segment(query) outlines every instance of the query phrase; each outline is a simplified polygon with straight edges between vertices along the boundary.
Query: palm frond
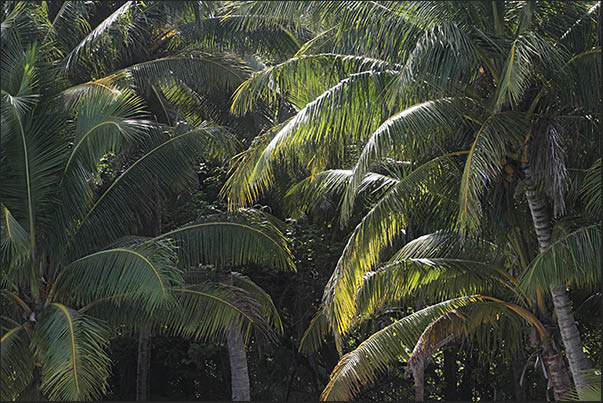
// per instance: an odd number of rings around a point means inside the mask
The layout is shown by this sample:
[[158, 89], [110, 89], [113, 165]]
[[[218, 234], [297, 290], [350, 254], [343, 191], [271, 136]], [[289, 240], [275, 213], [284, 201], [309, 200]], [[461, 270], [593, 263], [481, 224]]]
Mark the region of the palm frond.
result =
[[2, 364], [0, 367], [0, 398], [5, 401], [12, 401], [16, 399], [32, 380], [32, 375], [34, 367], [34, 360], [29, 347], [30, 337], [24, 326], [19, 326], [3, 332], [0, 342], [0, 353], [2, 357]]
[[304, 354], [309, 354], [317, 351], [324, 342], [329, 332], [329, 325], [328, 318], [324, 310], [321, 308], [313, 317], [305, 331], [300, 341], [298, 351]]
[[177, 288], [173, 290], [179, 304], [179, 309], [173, 312], [163, 321], [168, 327], [168, 332], [196, 339], [209, 340], [223, 340], [231, 329], [235, 328], [242, 332], [247, 340], [253, 330], [256, 337], [274, 339], [275, 335], [265, 318], [257, 301], [241, 288], [221, 284], [203, 283], [183, 288]]
[[381, 60], [357, 56], [329, 53], [323, 53], [290, 58], [284, 62], [255, 73], [237, 89], [234, 96], [231, 111], [240, 114], [246, 114], [254, 105], [260, 99], [270, 103], [275, 102], [279, 96], [285, 96], [300, 109], [304, 107], [315, 98], [350, 75], [368, 71], [384, 71], [390, 68], [389, 64]]
[[283, 333], [283, 325], [280, 316], [276, 307], [274, 304], [270, 295], [248, 277], [235, 272], [232, 272], [233, 285], [244, 290], [258, 302], [260, 312], [273, 329], [281, 336]]
[[190, 127], [186, 125], [179, 125], [173, 133], [161, 131], [146, 137], [142, 155], [138, 158], [119, 175], [81, 216], [74, 237], [73, 251], [77, 257], [95, 247], [102, 247], [127, 233], [138, 214], [149, 215], [153, 213], [152, 189], [174, 189], [186, 185], [192, 174], [194, 165], [205, 155], [210, 156], [231, 154], [237, 146], [237, 142], [230, 133], [223, 128], [204, 124], [197, 127]]
[[364, 177], [374, 163], [384, 157], [394, 149], [403, 150], [402, 157], [416, 153], [424, 153], [428, 148], [433, 150], [434, 144], [438, 144], [444, 136], [441, 132], [454, 127], [454, 123], [461, 114], [462, 107], [465, 103], [464, 99], [445, 98], [416, 104], [389, 118], [384, 122], [373, 132], [363, 149], [354, 169], [354, 174], [349, 184], [342, 210], [344, 219], [348, 218], [354, 200], [354, 196]]
[[134, 246], [102, 250], [83, 257], [73, 262], [64, 269], [57, 280], [54, 293], [51, 297], [55, 300], [61, 300], [67, 297], [73, 297], [78, 305], [87, 304], [97, 299], [114, 297], [124, 295], [140, 304], [147, 304], [150, 309], [168, 301], [170, 297], [170, 288], [183, 282], [180, 271], [176, 269], [176, 255], [174, 246], [165, 240]]
[[481, 216], [482, 209], [480, 198], [488, 184], [500, 175], [502, 171], [509, 144], [519, 146], [523, 134], [527, 132], [528, 124], [522, 116], [513, 112], [500, 112], [489, 116], [476, 133], [467, 157], [460, 185], [458, 223], [463, 230], [476, 230]]
[[12, 266], [19, 266], [26, 260], [29, 255], [29, 234], [19, 223], [5, 206], [0, 204], [0, 211], [3, 213], [0, 215], [1, 223], [0, 227], [1, 229], [0, 254], [4, 268], [8, 269]]
[[580, 287], [599, 287], [601, 279], [601, 270], [600, 249], [601, 241], [599, 224], [581, 228], [552, 243], [549, 247], [532, 260], [529, 267], [523, 273], [519, 280], [519, 287], [528, 293], [533, 294], [540, 290], [552, 287], [566, 286], [568, 283]]
[[585, 178], [582, 190], [583, 198], [586, 203], [586, 210], [594, 217], [601, 217], [601, 159], [599, 158], [589, 169]]
[[61, 304], [53, 303], [46, 307], [40, 315], [32, 341], [32, 348], [37, 357], [43, 362], [41, 390], [50, 400], [100, 400], [107, 391], [107, 381], [110, 371], [110, 359], [107, 354], [108, 332], [103, 323], [96, 319], [68, 308]]
[[[494, 298], [478, 295], [451, 299], [428, 307], [403, 318], [375, 333], [351, 352], [342, 357], [332, 373], [329, 383], [325, 388], [321, 396], [321, 400], [349, 400], [360, 391], [362, 387], [374, 381], [378, 375], [387, 371], [394, 362], [404, 359], [409, 365], [413, 365], [413, 361], [431, 353], [443, 343], [449, 341], [449, 337], [469, 335], [475, 328], [483, 323], [488, 323], [496, 326], [501, 314], [507, 314], [527, 321], [537, 329], [541, 337], [547, 337], [542, 325], [528, 310]], [[461, 313], [468, 310], [466, 314]]]
[[61, 63], [61, 67], [63, 71], [67, 71], [77, 65], [85, 54], [91, 52], [105, 36], [110, 34], [115, 25], [118, 24], [127, 17], [130, 12], [136, 5], [136, 3], [132, 1], [127, 1], [112, 13], [89, 33], [66, 55]]
[[393, 361], [401, 359], [407, 359], [409, 354], [424, 330], [431, 322], [447, 312], [457, 309], [463, 306], [480, 301], [479, 295], [452, 299], [428, 307], [403, 318], [375, 333], [353, 350], [342, 357], [331, 374], [330, 380], [321, 395], [321, 400], [349, 400], [360, 391], [362, 387], [374, 381], [378, 374], [385, 372]]
[[[453, 155], [447, 155], [433, 159], [420, 166], [401, 179], [396, 185], [392, 186], [364, 217], [354, 230], [345, 247], [324, 292], [323, 303], [328, 309], [330, 323], [344, 333], [350, 324], [355, 305], [355, 293], [364, 273], [374, 269], [381, 256], [381, 252], [386, 248], [392, 246], [393, 242], [404, 233], [404, 229], [413, 215], [424, 218], [435, 210], [443, 217], [450, 216], [456, 207], [453, 194], [455, 190], [453, 178], [457, 178], [459, 170], [452, 160]], [[438, 226], [446, 220], [439, 219]]]
[[268, 266], [280, 270], [295, 269], [291, 253], [287, 245], [286, 238], [277, 225], [275, 219], [257, 210], [249, 209], [240, 209], [234, 213], [228, 214], [219, 214], [205, 217], [197, 221], [161, 235], [148, 242], [160, 239], [169, 238], [174, 240], [179, 247], [179, 265], [186, 268], [203, 264], [211, 264], [218, 267], [236, 266], [254, 263]]

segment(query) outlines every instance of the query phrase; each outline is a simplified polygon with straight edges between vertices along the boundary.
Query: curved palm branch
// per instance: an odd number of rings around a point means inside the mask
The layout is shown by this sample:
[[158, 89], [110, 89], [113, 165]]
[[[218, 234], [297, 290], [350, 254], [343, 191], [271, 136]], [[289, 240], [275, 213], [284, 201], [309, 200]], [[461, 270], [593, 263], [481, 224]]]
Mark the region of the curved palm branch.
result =
[[107, 386], [107, 381], [110, 371], [110, 359], [107, 354], [107, 345], [108, 333], [105, 325], [94, 318], [68, 308], [61, 304], [53, 303], [45, 308], [38, 320], [32, 342], [32, 348], [35, 355], [43, 362], [41, 390], [50, 400], [94, 400], [102, 398]]
[[197, 221], [161, 235], [147, 242], [153, 242], [166, 238], [173, 239], [179, 247], [178, 251], [180, 256], [179, 265], [186, 268], [200, 264], [211, 264], [218, 267], [237, 266], [252, 263], [266, 265], [280, 270], [295, 269], [290, 250], [287, 246], [285, 237], [276, 224], [275, 219], [259, 211], [251, 209], [241, 209], [231, 214], [221, 214], [205, 217]]
[[[408, 360], [412, 357], [408, 354], [415, 346], [414, 359], [418, 358], [420, 353], [424, 354], [433, 351], [433, 343], [428, 343], [431, 335], [437, 336], [436, 331], [440, 327], [448, 327], [448, 335], [450, 335], [450, 325], [454, 324], [457, 333], [466, 335], [470, 332], [459, 332], [457, 319], [467, 320], [474, 325], [465, 329], [470, 330], [485, 321], [489, 323], [496, 323], [497, 315], [485, 314], [476, 315], [473, 319], [469, 313], [465, 317], [454, 314], [466, 308], [473, 308], [470, 312], [479, 312], [481, 305], [494, 305], [499, 309], [487, 310], [491, 313], [511, 313], [520, 317], [528, 322], [539, 330], [541, 337], [545, 337], [544, 329], [537, 319], [526, 310], [515, 305], [489, 297], [475, 295], [448, 300], [428, 307], [403, 318], [375, 333], [354, 350], [341, 358], [331, 375], [331, 379], [321, 395], [321, 400], [349, 400], [360, 391], [361, 387], [370, 383], [381, 373], [386, 372], [390, 365], [401, 358]], [[436, 336], [436, 347], [443, 338]], [[424, 348], [431, 344], [430, 348]]]
[[3, 331], [0, 340], [0, 353], [2, 357], [2, 364], [0, 367], [0, 399], [7, 401], [12, 401], [16, 399], [32, 380], [32, 375], [34, 367], [34, 360], [29, 347], [29, 341], [30, 337], [24, 326], [18, 326], [7, 331]]
[[260, 312], [273, 329], [281, 336], [283, 333], [283, 327], [281, 319], [277, 309], [268, 293], [255, 283], [248, 277], [235, 272], [233, 272], [232, 275], [233, 285], [246, 291], [258, 303]]
[[528, 293], [533, 294], [540, 290], [558, 286], [563, 286], [569, 283], [582, 287], [598, 287], [601, 277], [600, 244], [601, 246], [600, 228], [598, 224], [581, 228], [552, 243], [549, 247], [532, 260], [529, 267], [523, 273], [519, 280], [519, 287]]

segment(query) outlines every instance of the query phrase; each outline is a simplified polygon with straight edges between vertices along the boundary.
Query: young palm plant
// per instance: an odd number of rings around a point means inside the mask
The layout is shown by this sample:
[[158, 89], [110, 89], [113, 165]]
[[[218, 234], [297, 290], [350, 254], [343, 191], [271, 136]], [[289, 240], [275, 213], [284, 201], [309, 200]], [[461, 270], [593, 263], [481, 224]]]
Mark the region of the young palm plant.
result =
[[[356, 161], [347, 178], [346, 192], [341, 205], [342, 223], [348, 223], [356, 196], [374, 167], [388, 158], [405, 161], [414, 167], [413, 174], [392, 188], [386, 202], [378, 203], [356, 227], [326, 289], [323, 302], [324, 312], [336, 340], [349, 329], [354, 317], [356, 292], [366, 272], [374, 269], [382, 253], [407, 227], [414, 200], [427, 194], [446, 200], [452, 196], [459, 200], [453, 220], [463, 233], [478, 232], [490, 200], [487, 196], [505, 181], [518, 185], [528, 203], [541, 254], [551, 248], [553, 221], [548, 204], [552, 204], [555, 218], [565, 215], [568, 169], [587, 169], [596, 156], [592, 153], [598, 143], [597, 126], [600, 118], [599, 3], [468, 2], [465, 8], [446, 2], [387, 2], [381, 3], [273, 2], [242, 5], [255, 13], [294, 19], [298, 13], [330, 26], [301, 48], [297, 56], [256, 74], [239, 88], [232, 110], [247, 111], [258, 99], [273, 101], [284, 95], [297, 107], [297, 114], [259, 139], [245, 156], [226, 189], [236, 206], [254, 200], [275, 181], [276, 164], [285, 164], [292, 160], [303, 163], [310, 177], [341, 163], [347, 151], [356, 151]], [[582, 370], [588, 368], [563, 282], [559, 279], [538, 292], [540, 309], [546, 311], [545, 293], [550, 292], [574, 382], [579, 390], [583, 382]], [[455, 192], [442, 194], [439, 176], [427, 173], [449, 158], [464, 158]], [[552, 383], [558, 396], [569, 389], [562, 356], [550, 349], [548, 365], [559, 369]], [[527, 267], [534, 253], [523, 246], [523, 267]], [[249, 26], [263, 23], [250, 17]], [[440, 208], [443, 204], [435, 201], [431, 208]], [[504, 206], [494, 200], [494, 209]], [[580, 160], [568, 161], [579, 154]]]

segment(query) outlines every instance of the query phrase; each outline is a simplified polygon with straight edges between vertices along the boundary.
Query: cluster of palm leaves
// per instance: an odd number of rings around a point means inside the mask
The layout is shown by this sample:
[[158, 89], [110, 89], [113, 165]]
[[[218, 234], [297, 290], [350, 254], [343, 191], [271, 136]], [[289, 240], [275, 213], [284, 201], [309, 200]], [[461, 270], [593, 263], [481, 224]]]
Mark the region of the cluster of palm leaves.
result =
[[[292, 24], [309, 27], [316, 33], [292, 58], [256, 73], [237, 89], [231, 110], [242, 114], [259, 106], [272, 105], [276, 113], [286, 102], [293, 112], [270, 127], [238, 159], [238, 164], [225, 189], [233, 207], [248, 205], [270, 191], [282, 191], [280, 178], [286, 171], [307, 177], [288, 190], [292, 211], [319, 209], [327, 202], [338, 209], [341, 226], [355, 226], [324, 293], [322, 307], [308, 328], [300, 349], [313, 352], [330, 332], [343, 355], [341, 340], [362, 321], [396, 306], [407, 307], [420, 298], [417, 310], [372, 335], [356, 349], [342, 356], [321, 398], [329, 400], [348, 400], [400, 358], [415, 377], [417, 399], [423, 399], [422, 371], [427, 358], [446, 343], [463, 338], [511, 352], [531, 337], [533, 346], [546, 364], [545, 370], [556, 398], [563, 398], [570, 389], [569, 372], [579, 393], [590, 383], [582, 372], [591, 366], [583, 351], [566, 288], [595, 289], [600, 283], [600, 157], [598, 153], [600, 114], [600, 2], [468, 2], [461, 7], [453, 2], [312, 2], [249, 2], [235, 5], [236, 13], [248, 15], [240, 29]], [[570, 368], [551, 342], [559, 330]]]
[[1, 394], [2, 400], [97, 400], [105, 396], [111, 365], [107, 346], [113, 330], [135, 331], [140, 328], [197, 339], [235, 338], [239, 351], [250, 336], [271, 340], [283, 329], [270, 297], [247, 277], [231, 274], [231, 269], [250, 263], [286, 270], [295, 268], [279, 221], [253, 208], [204, 217], [162, 234], [157, 214], [162, 195], [194, 184], [196, 166], [202, 161], [228, 158], [241, 146], [236, 134], [245, 128], [223, 110], [231, 92], [248, 77], [258, 59], [247, 62], [231, 53], [234, 47], [262, 49], [274, 57], [290, 53], [294, 37], [278, 38], [281, 46], [270, 46], [265, 35], [241, 35], [214, 17], [214, 2], [2, 2], [1, 109], [1, 230]]

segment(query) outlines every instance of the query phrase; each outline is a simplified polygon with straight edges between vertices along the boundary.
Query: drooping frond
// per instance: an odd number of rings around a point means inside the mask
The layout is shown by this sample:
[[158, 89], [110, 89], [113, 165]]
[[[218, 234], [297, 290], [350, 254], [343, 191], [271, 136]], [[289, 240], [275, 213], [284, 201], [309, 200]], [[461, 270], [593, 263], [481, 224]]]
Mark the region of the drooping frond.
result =
[[4, 205], [0, 204], [0, 209], [1, 213], [0, 218], [2, 220], [0, 224], [1, 231], [0, 250], [1, 261], [4, 269], [7, 270], [12, 267], [20, 266], [26, 260], [29, 255], [29, 235], [26, 231], [12, 215], [8, 209]]
[[509, 144], [518, 145], [527, 131], [528, 124], [522, 116], [513, 112], [500, 112], [489, 116], [476, 133], [468, 153], [460, 185], [459, 200], [459, 212], [458, 221], [462, 229], [475, 230], [478, 225], [482, 210], [480, 198], [488, 184], [495, 178], [501, 174]]
[[599, 158], [589, 170], [585, 178], [582, 190], [583, 198], [586, 203], [586, 210], [594, 217], [601, 217], [601, 159]]
[[283, 335], [283, 326], [277, 309], [272, 300], [270, 295], [248, 277], [235, 272], [233, 272], [232, 275], [233, 285], [246, 291], [258, 303], [260, 312], [271, 326], [279, 335]]
[[118, 24], [127, 17], [131, 9], [136, 6], [136, 2], [131, 1], [127, 1], [120, 7], [111, 14], [80, 41], [65, 57], [61, 63], [61, 68], [65, 71], [67, 71], [80, 62], [83, 55], [95, 48], [104, 37], [109, 34], [116, 24]]
[[393, 362], [403, 359], [408, 361], [430, 353], [454, 336], [467, 336], [479, 325], [486, 322], [495, 326], [500, 314], [509, 314], [527, 321], [539, 331], [541, 337], [546, 337], [542, 324], [528, 311], [522, 308], [491, 297], [476, 295], [452, 299], [428, 307], [403, 318], [375, 333], [354, 350], [341, 358], [331, 375], [331, 379], [321, 395], [321, 400], [349, 400], [360, 391], [362, 387], [371, 383], [381, 374], [387, 371]]
[[265, 318], [257, 301], [245, 291], [239, 288], [222, 284], [204, 283], [191, 286], [172, 289], [178, 301], [178, 307], [169, 314], [163, 322], [169, 327], [166, 331], [199, 340], [223, 340], [228, 332], [233, 328], [239, 328], [248, 338], [253, 330], [256, 337], [274, 339], [275, 335]]
[[103, 247], [129, 231], [138, 214], [153, 214], [153, 189], [176, 189], [187, 184], [195, 164], [203, 157], [231, 154], [236, 148], [237, 142], [230, 133], [223, 128], [203, 124], [197, 127], [190, 127], [186, 125], [179, 125], [173, 133], [161, 131], [154, 136], [149, 136], [143, 146], [143, 154], [124, 170], [94, 202], [81, 217], [74, 238], [74, 250], [76, 257], [94, 247]]
[[445, 98], [416, 104], [389, 118], [378, 127], [372, 134], [363, 149], [354, 169], [354, 174], [349, 184], [342, 210], [344, 219], [348, 218], [354, 201], [354, 196], [364, 177], [374, 163], [391, 153], [394, 148], [402, 151], [402, 156], [410, 156], [416, 152], [423, 153], [428, 149], [433, 149], [434, 145], [439, 143], [446, 136], [442, 132], [450, 129], [461, 114], [462, 107], [466, 101], [462, 99]]
[[305, 331], [299, 345], [298, 351], [304, 354], [309, 354], [318, 350], [326, 338], [329, 331], [329, 323], [325, 311], [321, 308], [314, 316]]
[[292, 205], [296, 205], [292, 209], [296, 210], [301, 212], [313, 207], [326, 200], [332, 201], [340, 198], [344, 191], [347, 183], [353, 172], [349, 170], [336, 169], [338, 170], [328, 170], [320, 172], [314, 177], [308, 177], [291, 187], [285, 196], [290, 200]]
[[175, 266], [176, 255], [174, 246], [165, 240], [154, 242], [148, 242], [138, 246], [116, 248], [98, 251], [77, 260], [67, 266], [57, 279], [52, 297], [56, 300], [62, 300], [68, 296], [74, 297], [77, 305], [85, 305], [97, 299], [123, 296], [139, 303], [148, 305], [150, 309], [168, 301], [170, 297], [170, 288], [182, 282], [181, 273]]
[[167, 238], [173, 239], [179, 247], [178, 252], [180, 257], [179, 264], [183, 267], [187, 268], [201, 264], [211, 264], [218, 267], [237, 266], [253, 263], [268, 266], [280, 270], [295, 269], [291, 254], [287, 244], [285, 236], [277, 225], [275, 219], [257, 210], [249, 209], [241, 209], [231, 214], [221, 214], [204, 217], [195, 222], [166, 233], [150, 241]]
[[495, 107], [499, 107], [505, 103], [516, 105], [520, 102], [535, 70], [535, 65], [539, 63], [549, 69], [560, 69], [563, 65], [563, 57], [561, 51], [547, 41], [531, 32], [523, 34], [513, 41], [509, 50], [501, 75], [500, 82], [494, 95]]
[[110, 371], [110, 359], [107, 354], [108, 331], [102, 323], [96, 319], [68, 308], [61, 304], [53, 303], [46, 307], [38, 319], [34, 335], [32, 339], [32, 348], [37, 357], [43, 362], [41, 388], [42, 392], [51, 400], [100, 400], [106, 392], [108, 378]]
[[234, 96], [231, 111], [240, 114], [246, 114], [260, 98], [270, 103], [276, 101], [278, 96], [285, 96], [300, 109], [304, 107], [316, 97], [350, 75], [366, 71], [384, 71], [391, 68], [389, 64], [381, 60], [363, 57], [329, 53], [323, 53], [290, 58], [284, 62], [255, 73], [238, 88]]
[[7, 401], [14, 401], [28, 385], [32, 379], [32, 374], [34, 367], [34, 360], [29, 347], [29, 336], [24, 326], [18, 326], [6, 331], [2, 330], [2, 335], [0, 341], [0, 354], [2, 358], [2, 363], [0, 366], [0, 399]]
[[391, 362], [395, 360], [406, 359], [425, 328], [435, 319], [449, 311], [459, 308], [468, 304], [480, 301], [480, 296], [468, 296], [445, 301], [428, 307], [397, 321], [372, 335], [355, 349], [342, 357], [331, 374], [330, 380], [321, 395], [321, 400], [336, 400], [341, 401], [349, 400], [360, 391], [363, 386], [371, 383], [378, 375], [387, 371]]
[[408, 258], [390, 263], [376, 271], [367, 273], [357, 293], [356, 300], [358, 314], [362, 317], [370, 317], [385, 307], [408, 304], [420, 295], [426, 303], [449, 299], [461, 295], [486, 294], [495, 294], [506, 291], [513, 290], [513, 285], [503, 268], [482, 261], [465, 259], [439, 257], [441, 258]]
[[520, 288], [531, 294], [535, 294], [539, 290], [545, 290], [551, 287], [566, 286], [568, 283], [580, 287], [599, 287], [601, 279], [601, 254], [600, 249], [601, 241], [600, 228], [598, 224], [581, 228], [554, 242], [545, 250], [532, 260], [529, 267], [523, 272], [519, 282]]
[[[416, 216], [418, 220], [424, 220], [435, 211], [443, 217], [453, 216], [456, 205], [454, 199], [454, 180], [459, 176], [459, 168], [455, 166], [452, 155], [446, 155], [427, 162], [400, 179], [398, 183], [392, 186], [364, 217], [354, 230], [324, 291], [323, 302], [327, 307], [331, 324], [337, 327], [340, 332], [345, 332], [349, 326], [354, 311], [356, 290], [366, 272], [373, 270], [385, 248], [392, 246], [393, 242], [404, 233], [404, 228], [410, 221], [411, 217]], [[437, 219], [438, 226], [447, 220]]]

